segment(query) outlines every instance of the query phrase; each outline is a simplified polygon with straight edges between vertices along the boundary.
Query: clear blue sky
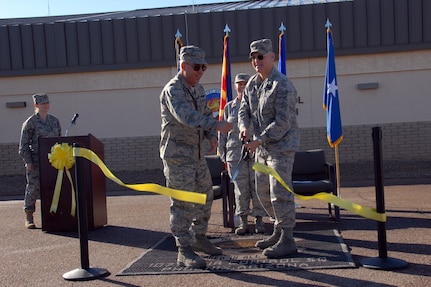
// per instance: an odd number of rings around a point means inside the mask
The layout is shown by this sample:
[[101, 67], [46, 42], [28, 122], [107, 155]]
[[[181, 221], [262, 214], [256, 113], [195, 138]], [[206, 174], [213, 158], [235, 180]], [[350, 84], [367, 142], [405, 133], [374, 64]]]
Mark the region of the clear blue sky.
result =
[[141, 9], [157, 8], [189, 5], [193, 5], [212, 3], [234, 2], [239, 0], [0, 0], [0, 18], [12, 18], [35, 17], [48, 16], [67, 15], [119, 11]]

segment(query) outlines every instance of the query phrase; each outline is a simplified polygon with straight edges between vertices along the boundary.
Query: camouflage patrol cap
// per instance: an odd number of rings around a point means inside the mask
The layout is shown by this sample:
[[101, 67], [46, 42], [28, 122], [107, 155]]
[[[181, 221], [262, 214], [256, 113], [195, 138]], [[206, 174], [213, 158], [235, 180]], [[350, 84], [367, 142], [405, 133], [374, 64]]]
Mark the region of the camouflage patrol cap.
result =
[[33, 100], [35, 104], [40, 104], [49, 103], [49, 99], [47, 95], [48, 94], [34, 94], [33, 96]]
[[240, 73], [236, 75], [235, 78], [234, 83], [242, 82], [243, 81], [247, 82], [250, 77], [250, 76], [244, 73]]
[[263, 55], [269, 53], [273, 52], [272, 45], [272, 43], [270, 39], [262, 39], [254, 41], [250, 44], [250, 52], [249, 56], [251, 57], [253, 53], [258, 53]]
[[204, 50], [196, 46], [190, 45], [188, 46], [183, 46], [180, 51], [180, 60], [186, 62], [196, 64], [208, 64], [205, 60], [205, 54]]

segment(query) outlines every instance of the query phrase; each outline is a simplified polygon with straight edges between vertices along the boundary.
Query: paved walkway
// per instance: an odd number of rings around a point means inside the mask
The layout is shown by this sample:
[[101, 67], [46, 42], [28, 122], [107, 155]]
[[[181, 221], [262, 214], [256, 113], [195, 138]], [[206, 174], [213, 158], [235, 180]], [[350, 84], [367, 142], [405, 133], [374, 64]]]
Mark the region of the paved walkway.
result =
[[[405, 260], [409, 264], [407, 268], [390, 271], [377, 270], [359, 267], [362, 259], [379, 257], [377, 238], [377, 223], [342, 210], [340, 223], [333, 223], [327, 215], [326, 204], [317, 200], [299, 201], [304, 207], [297, 209], [297, 224], [339, 229], [358, 267], [351, 269], [337, 269], [279, 272], [254, 272], [214, 274], [128, 276], [115, 276], [119, 271], [167, 234], [169, 234], [169, 198], [163, 196], [120, 190], [110, 194], [107, 199], [108, 215], [108, 225], [98, 230], [89, 232], [89, 246], [90, 268], [106, 268], [112, 274], [105, 278], [82, 282], [68, 281], [63, 279], [62, 274], [81, 267], [79, 239], [76, 233], [44, 233], [41, 229], [27, 230], [23, 225], [22, 201], [0, 196], [0, 215], [2, 219], [0, 234], [0, 259], [1, 263], [0, 280], [2, 286], [56, 286], [235, 286], [424, 286], [431, 286], [431, 184], [410, 183], [406, 185], [401, 183], [385, 186], [385, 199], [388, 219], [386, 226], [388, 257]], [[364, 187], [346, 187], [341, 189], [342, 197], [362, 205], [375, 207], [375, 186]], [[222, 226], [221, 200], [214, 203], [209, 233], [231, 232]], [[40, 218], [36, 215], [36, 224], [40, 227]]]

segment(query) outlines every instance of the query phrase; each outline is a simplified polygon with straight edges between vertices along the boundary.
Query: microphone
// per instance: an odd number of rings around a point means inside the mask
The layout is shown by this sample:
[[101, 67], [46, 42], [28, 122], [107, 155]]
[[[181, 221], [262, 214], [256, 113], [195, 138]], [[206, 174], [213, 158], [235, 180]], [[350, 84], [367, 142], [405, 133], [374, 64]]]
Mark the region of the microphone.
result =
[[76, 115], [75, 113], [72, 119], [71, 124], [75, 124], [76, 120], [79, 116], [80, 115], [76, 113]]

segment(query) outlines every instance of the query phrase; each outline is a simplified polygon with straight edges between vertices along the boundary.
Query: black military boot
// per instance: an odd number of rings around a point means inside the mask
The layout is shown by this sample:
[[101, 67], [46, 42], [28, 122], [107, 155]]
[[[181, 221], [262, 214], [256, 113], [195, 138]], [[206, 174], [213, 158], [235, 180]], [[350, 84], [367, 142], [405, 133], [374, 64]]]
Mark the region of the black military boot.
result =
[[262, 216], [256, 216], [255, 221], [255, 233], [259, 234], [260, 233], [265, 233], [265, 229], [264, 224], [262, 220]]

